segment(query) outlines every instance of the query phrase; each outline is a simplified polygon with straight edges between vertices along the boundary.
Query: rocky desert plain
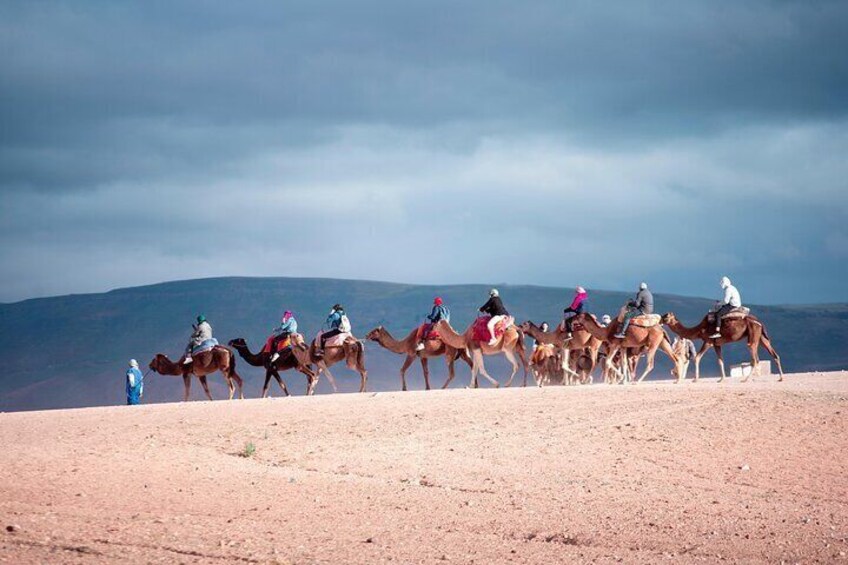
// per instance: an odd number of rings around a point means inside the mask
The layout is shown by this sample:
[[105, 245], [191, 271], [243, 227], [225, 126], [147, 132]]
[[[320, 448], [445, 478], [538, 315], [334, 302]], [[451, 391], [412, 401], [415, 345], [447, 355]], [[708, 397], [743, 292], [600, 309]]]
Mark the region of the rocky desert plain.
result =
[[848, 562], [848, 372], [833, 372], [756, 378], [753, 382], [648, 382], [635, 386], [595, 386], [396, 392], [108, 407], [0, 414], [0, 520], [0, 562], [17, 563], [469, 563]]

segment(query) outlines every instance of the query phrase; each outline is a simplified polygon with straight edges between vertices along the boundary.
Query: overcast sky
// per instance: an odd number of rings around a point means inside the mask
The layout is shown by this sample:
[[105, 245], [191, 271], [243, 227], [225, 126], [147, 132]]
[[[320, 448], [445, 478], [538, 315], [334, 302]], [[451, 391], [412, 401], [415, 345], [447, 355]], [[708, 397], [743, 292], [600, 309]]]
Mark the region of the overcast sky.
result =
[[721, 275], [730, 275], [749, 303], [848, 301], [848, 1], [500, 2], [344, 2], [2, 2], [0, 14], [0, 301], [107, 289], [177, 279], [224, 275], [272, 275], [359, 278], [417, 283], [503, 282], [629, 290], [645, 279], [655, 291], [714, 297]]

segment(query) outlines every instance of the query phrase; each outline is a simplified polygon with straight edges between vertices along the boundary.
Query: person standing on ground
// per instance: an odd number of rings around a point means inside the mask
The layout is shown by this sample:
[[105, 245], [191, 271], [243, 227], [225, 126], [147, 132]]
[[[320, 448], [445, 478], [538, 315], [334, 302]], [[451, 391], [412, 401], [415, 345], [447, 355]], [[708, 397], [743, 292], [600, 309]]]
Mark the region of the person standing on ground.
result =
[[138, 362], [134, 359], [129, 360], [129, 367], [126, 373], [126, 385], [127, 405], [138, 405], [143, 397], [143, 375], [138, 367]]

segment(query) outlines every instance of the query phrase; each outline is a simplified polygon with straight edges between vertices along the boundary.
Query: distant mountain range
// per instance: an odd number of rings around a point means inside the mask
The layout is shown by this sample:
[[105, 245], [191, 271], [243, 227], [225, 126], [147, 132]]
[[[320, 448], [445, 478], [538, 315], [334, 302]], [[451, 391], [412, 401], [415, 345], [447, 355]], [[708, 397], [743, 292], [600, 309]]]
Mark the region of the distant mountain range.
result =
[[[453, 326], [462, 329], [474, 318], [491, 285], [453, 285], [435, 286], [327, 279], [233, 277], [172, 282], [92, 294], [33, 299], [0, 306], [0, 411], [60, 408], [124, 403], [124, 370], [129, 358], [137, 358], [144, 369], [157, 351], [177, 358], [187, 341], [195, 315], [202, 312], [209, 318], [217, 338], [223, 343], [234, 337], [243, 337], [256, 350], [287, 308], [296, 312], [302, 332], [310, 337], [319, 329], [334, 302], [344, 304], [357, 336], [361, 338], [371, 329], [382, 323], [397, 337], [405, 336], [428, 312], [434, 296], [442, 296], [451, 309]], [[848, 367], [848, 303], [806, 306], [750, 306], [767, 327], [787, 371], [834, 370]], [[505, 304], [517, 320], [558, 321], [563, 307], [571, 300], [571, 289], [530, 286], [499, 285]], [[398, 370], [403, 359], [368, 341], [366, 351], [370, 390], [399, 390]], [[655, 299], [658, 312], [674, 311], [687, 326], [699, 321], [713, 300], [658, 294]], [[175, 401], [181, 398], [182, 379], [151, 374], [146, 378], [146, 401]], [[614, 314], [631, 293], [590, 290], [589, 311]], [[264, 371], [249, 366], [239, 358], [238, 370], [246, 380], [246, 395], [253, 398], [259, 394]], [[343, 391], [356, 391], [357, 377], [340, 366], [334, 372]], [[283, 375], [293, 393], [304, 394], [305, 378], [291, 371]], [[487, 357], [487, 368], [502, 381], [507, 373], [505, 362]], [[729, 347], [725, 355], [731, 363], [747, 357], [744, 343]], [[407, 375], [411, 388], [424, 388], [419, 365], [414, 365]], [[441, 386], [446, 373], [442, 362], [431, 363], [435, 386]], [[225, 395], [221, 376], [210, 378], [216, 399]], [[718, 372], [712, 353], [704, 360], [705, 375]], [[461, 366], [454, 387], [468, 384], [468, 369]], [[669, 364], [662, 361], [653, 377], [667, 378]], [[191, 398], [201, 398], [200, 386], [194, 382]], [[328, 393], [329, 387], [323, 379], [317, 393]]]

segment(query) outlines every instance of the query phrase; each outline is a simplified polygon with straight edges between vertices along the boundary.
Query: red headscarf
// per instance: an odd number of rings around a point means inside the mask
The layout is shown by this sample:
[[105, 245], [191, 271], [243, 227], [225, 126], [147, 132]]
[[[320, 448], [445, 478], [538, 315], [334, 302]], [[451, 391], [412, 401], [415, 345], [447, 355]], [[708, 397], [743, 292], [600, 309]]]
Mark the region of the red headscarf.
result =
[[436, 297], [434, 300], [434, 304], [437, 305], [442, 305], [443, 303], [443, 301], [441, 297]]

